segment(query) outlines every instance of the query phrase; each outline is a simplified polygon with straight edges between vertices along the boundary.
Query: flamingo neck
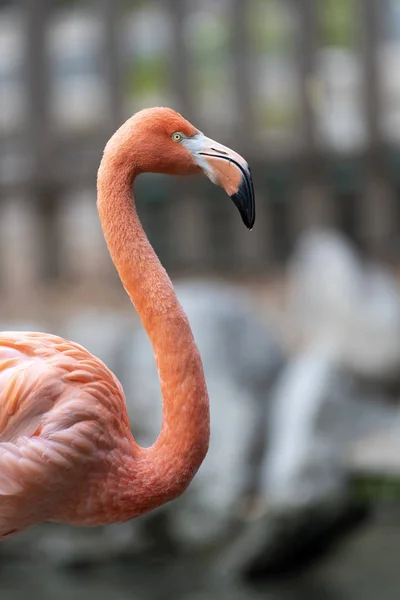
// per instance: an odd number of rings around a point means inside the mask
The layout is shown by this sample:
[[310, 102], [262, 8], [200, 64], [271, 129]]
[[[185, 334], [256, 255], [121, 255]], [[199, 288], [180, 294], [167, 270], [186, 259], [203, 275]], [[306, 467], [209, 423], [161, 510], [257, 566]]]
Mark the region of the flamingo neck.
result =
[[104, 235], [110, 254], [124, 287], [139, 315], [151, 342], [158, 370], [162, 394], [163, 416], [161, 431], [155, 443], [149, 448], [142, 448], [133, 443], [130, 471], [128, 476], [135, 498], [135, 507], [139, 513], [153, 508], [179, 495], [185, 490], [200, 466], [208, 450], [209, 436], [209, 403], [201, 359], [186, 316], [178, 301], [172, 283], [157, 257], [140, 223], [133, 200], [132, 188], [135, 177], [140, 171], [130, 153], [129, 160], [116, 160], [114, 155], [109, 156], [106, 149], [98, 174], [98, 210]]

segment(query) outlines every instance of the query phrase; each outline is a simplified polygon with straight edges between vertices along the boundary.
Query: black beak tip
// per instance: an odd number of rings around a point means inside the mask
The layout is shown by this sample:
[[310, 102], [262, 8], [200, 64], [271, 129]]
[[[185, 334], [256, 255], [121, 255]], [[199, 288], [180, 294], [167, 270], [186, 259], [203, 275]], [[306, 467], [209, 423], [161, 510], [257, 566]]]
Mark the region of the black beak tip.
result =
[[255, 223], [255, 211], [253, 211], [253, 213], [252, 217], [246, 220], [244, 220], [244, 223], [250, 232], [253, 228]]
[[248, 177], [243, 178], [238, 190], [236, 193], [230, 196], [241, 216], [244, 224], [248, 230], [252, 230], [255, 222], [255, 201], [253, 184], [250, 172]]

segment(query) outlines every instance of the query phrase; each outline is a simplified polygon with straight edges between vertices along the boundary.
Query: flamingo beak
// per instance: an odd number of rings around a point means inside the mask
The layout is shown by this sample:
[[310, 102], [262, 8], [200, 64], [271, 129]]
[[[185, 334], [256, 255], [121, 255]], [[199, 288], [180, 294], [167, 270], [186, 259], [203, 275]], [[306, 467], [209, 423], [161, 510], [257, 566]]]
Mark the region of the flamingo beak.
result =
[[253, 228], [255, 220], [255, 201], [254, 190], [251, 172], [248, 164], [239, 154], [227, 147], [220, 144], [204, 136], [201, 132], [191, 137], [185, 138], [182, 142], [192, 153], [197, 164], [209, 178], [212, 182], [222, 187], [232, 199], [239, 212], [246, 227], [251, 230]]

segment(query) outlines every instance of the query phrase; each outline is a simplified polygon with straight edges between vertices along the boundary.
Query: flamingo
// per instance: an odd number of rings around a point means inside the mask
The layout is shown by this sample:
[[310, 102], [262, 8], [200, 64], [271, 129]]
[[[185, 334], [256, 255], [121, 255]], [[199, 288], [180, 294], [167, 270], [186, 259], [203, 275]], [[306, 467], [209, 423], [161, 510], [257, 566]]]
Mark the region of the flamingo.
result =
[[248, 229], [253, 227], [255, 220], [255, 203], [252, 179], [248, 163], [236, 152], [208, 138], [178, 113], [168, 108], [157, 107], [142, 110], [131, 117], [119, 128], [106, 145], [97, 175], [97, 206], [104, 236], [112, 259], [125, 289], [139, 315], [152, 345], [162, 392], [163, 417], [160, 434], [154, 444], [147, 448], [140, 447], [132, 437], [123, 389], [118, 380], [105, 364], [80, 345], [51, 334], [31, 332], [2, 332], [0, 336], [0, 539], [8, 538], [44, 520], [86, 526], [124, 522], [144, 514], [181, 495], [191, 482], [208, 451], [210, 426], [208, 394], [201, 359], [186, 316], [178, 301], [170, 279], [160, 263], [143, 230], [134, 205], [132, 187], [135, 177], [144, 172], [178, 175], [205, 173], [213, 183], [221, 186], [232, 199]]

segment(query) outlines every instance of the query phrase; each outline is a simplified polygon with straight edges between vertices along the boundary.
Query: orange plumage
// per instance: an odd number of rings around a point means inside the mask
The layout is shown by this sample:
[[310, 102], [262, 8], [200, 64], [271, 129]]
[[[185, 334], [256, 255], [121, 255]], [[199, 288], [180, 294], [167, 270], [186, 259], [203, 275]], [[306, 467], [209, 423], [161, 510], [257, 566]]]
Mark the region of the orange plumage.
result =
[[125, 288], [139, 314], [152, 344], [159, 373], [163, 399], [163, 422], [160, 435], [152, 447], [145, 449], [138, 446], [132, 436], [122, 387], [111, 371], [99, 360], [79, 345], [49, 334], [26, 332], [2, 332], [0, 338], [0, 538], [9, 537], [37, 523], [48, 520], [81, 525], [93, 525], [124, 521], [140, 515], [176, 497], [185, 490], [206, 455], [209, 438], [209, 405], [201, 360], [186, 317], [177, 299], [172, 285], [147, 239], [136, 213], [132, 196], [132, 183], [136, 175], [145, 171], [186, 175], [203, 170], [213, 181], [224, 187], [232, 197], [248, 227], [254, 224], [254, 196], [250, 172], [243, 157], [207, 138], [177, 113], [169, 109], [156, 108], [138, 112], [118, 130], [107, 144], [98, 174], [98, 210], [109, 251]]

